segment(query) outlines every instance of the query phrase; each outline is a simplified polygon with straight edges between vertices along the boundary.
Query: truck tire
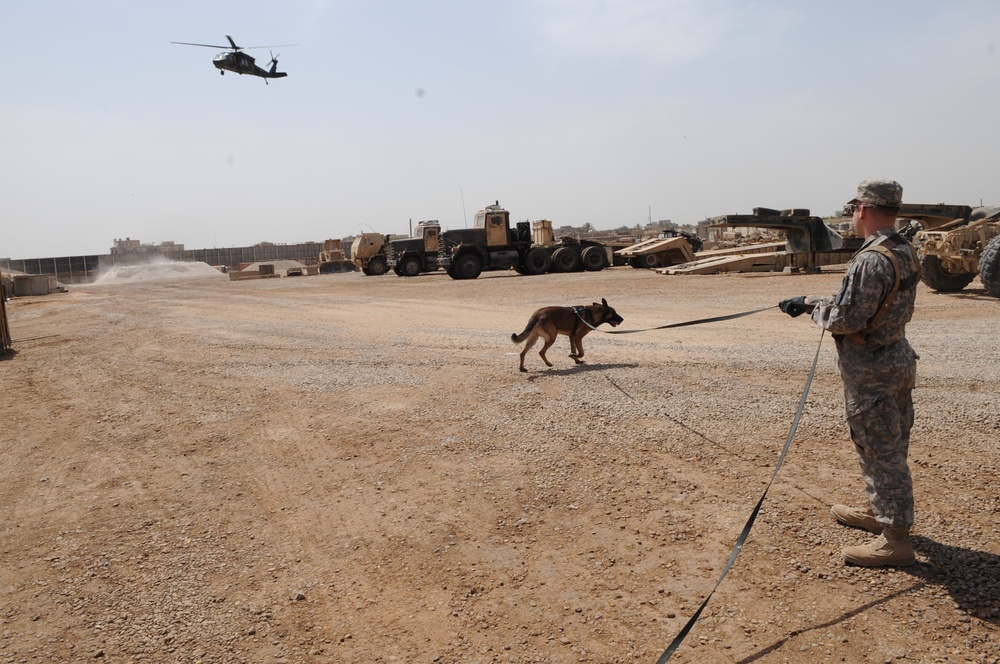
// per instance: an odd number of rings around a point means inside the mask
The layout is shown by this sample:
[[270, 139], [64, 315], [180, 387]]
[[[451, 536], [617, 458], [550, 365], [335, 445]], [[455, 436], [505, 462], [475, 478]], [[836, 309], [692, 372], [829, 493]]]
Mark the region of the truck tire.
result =
[[421, 264], [419, 259], [414, 256], [408, 256], [401, 260], [398, 265], [398, 272], [401, 276], [408, 277], [414, 277], [419, 275], [421, 271]]
[[653, 269], [661, 266], [658, 256], [654, 254], [641, 255], [633, 256], [629, 258], [629, 265], [634, 268], [639, 269]]
[[526, 254], [521, 270], [523, 274], [532, 275], [538, 275], [547, 272], [551, 267], [551, 258], [547, 251], [539, 247], [536, 247], [529, 250]]
[[384, 257], [377, 257], [369, 260], [365, 273], [372, 276], [379, 276], [385, 274], [387, 270], [387, 264]]
[[577, 271], [581, 270], [581, 265], [580, 256], [573, 249], [566, 247], [560, 247], [552, 254], [552, 271], [561, 273]]
[[923, 275], [921, 280], [934, 290], [941, 292], [952, 292], [961, 290], [975, 278], [974, 274], [948, 272], [942, 266], [937, 256], [933, 255], [924, 255], [920, 260]]
[[588, 271], [599, 271], [607, 267], [607, 259], [605, 251], [600, 247], [595, 246], [585, 247], [582, 253], [581, 258], [584, 269]]
[[979, 275], [983, 285], [989, 294], [1000, 299], [1000, 235], [990, 240], [987, 244], [980, 257], [979, 271]]
[[457, 257], [451, 267], [452, 278], [459, 279], [474, 279], [481, 275], [483, 264], [481, 258], [477, 255], [473, 253], [464, 253]]

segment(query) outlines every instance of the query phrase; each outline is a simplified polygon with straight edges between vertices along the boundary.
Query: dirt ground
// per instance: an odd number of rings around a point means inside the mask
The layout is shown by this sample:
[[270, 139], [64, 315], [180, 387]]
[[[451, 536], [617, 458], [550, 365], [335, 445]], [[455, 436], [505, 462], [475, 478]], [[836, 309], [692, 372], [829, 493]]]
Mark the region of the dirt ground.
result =
[[[674, 276], [616, 267], [599, 273], [527, 277], [493, 272], [473, 281], [453, 281], [444, 275], [364, 277], [360, 273], [233, 282], [212, 278], [71, 287], [68, 293], [12, 300], [9, 315], [16, 354], [0, 362], [0, 662], [426, 662], [431, 663], [654, 662], [711, 591], [770, 475], [789, 431], [821, 334], [816, 326], [773, 310], [726, 322], [625, 335], [592, 334], [585, 339], [587, 365], [574, 366], [564, 338], [550, 351], [551, 369], [532, 352], [522, 375], [511, 339], [537, 306], [608, 300], [625, 319], [621, 331], [765, 308], [788, 296], [836, 292], [843, 274]], [[902, 571], [845, 567], [839, 550], [868, 536], [832, 523], [830, 504], [862, 501], [863, 487], [846, 429], [832, 338], [822, 339], [818, 368], [796, 436], [744, 549], [671, 662], [997, 662], [1000, 657], [1000, 501], [997, 490], [999, 304], [976, 283], [959, 294], [936, 294], [921, 286], [908, 337], [921, 356], [911, 457], [917, 505], [916, 566]]]

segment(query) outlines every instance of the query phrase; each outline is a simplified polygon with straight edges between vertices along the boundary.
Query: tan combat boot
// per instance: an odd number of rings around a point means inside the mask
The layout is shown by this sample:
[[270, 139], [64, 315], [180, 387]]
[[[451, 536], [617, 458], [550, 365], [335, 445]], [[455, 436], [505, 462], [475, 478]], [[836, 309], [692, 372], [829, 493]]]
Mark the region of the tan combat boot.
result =
[[833, 515], [839, 523], [852, 527], [864, 529], [875, 534], [880, 534], [883, 529], [882, 524], [877, 522], [870, 507], [864, 508], [857, 508], [839, 504], [834, 504], [831, 509]]
[[916, 562], [912, 545], [908, 536], [910, 528], [903, 528], [885, 527], [881, 535], [864, 545], [854, 546], [843, 549], [843, 555], [846, 563], [867, 567], [894, 566], [907, 566], [912, 565]]

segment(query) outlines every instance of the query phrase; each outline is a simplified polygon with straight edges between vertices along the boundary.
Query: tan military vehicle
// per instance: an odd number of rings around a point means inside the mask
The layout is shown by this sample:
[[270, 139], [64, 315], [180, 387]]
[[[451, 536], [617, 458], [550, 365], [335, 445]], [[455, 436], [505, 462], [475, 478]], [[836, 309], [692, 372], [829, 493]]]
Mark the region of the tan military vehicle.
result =
[[701, 250], [703, 243], [701, 239], [693, 234], [673, 229], [663, 229], [656, 238], [645, 240], [619, 250], [615, 253], [621, 257], [634, 268], [656, 268], [691, 262], [695, 260], [695, 253]]
[[924, 283], [936, 291], [951, 292], [963, 289], [978, 276], [989, 295], [1000, 298], [1000, 207], [982, 207], [903, 204], [899, 214], [901, 218], [913, 220], [920, 224], [920, 229], [914, 233], [914, 241], [919, 250]]
[[318, 258], [319, 274], [327, 274], [339, 272], [357, 271], [352, 261], [348, 260], [343, 252], [341, 240], [328, 239], [323, 242], [323, 246]]
[[351, 259], [354, 265], [366, 275], [377, 276], [384, 274], [387, 270], [386, 246], [388, 242], [388, 236], [376, 233], [362, 233], [353, 240], [351, 247]]

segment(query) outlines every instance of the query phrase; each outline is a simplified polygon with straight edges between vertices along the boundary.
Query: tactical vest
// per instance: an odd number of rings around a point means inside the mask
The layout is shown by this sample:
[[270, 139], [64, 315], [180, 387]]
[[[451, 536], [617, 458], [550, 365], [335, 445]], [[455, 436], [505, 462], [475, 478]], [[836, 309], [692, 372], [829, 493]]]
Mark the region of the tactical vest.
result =
[[[894, 281], [890, 290], [880, 304], [875, 314], [862, 330], [843, 336], [855, 343], [861, 344], [865, 343], [867, 336], [880, 325], [892, 304], [896, 295], [901, 288], [905, 290], [915, 287], [922, 277], [922, 273], [919, 258], [913, 245], [895, 231], [856, 253], [852, 260], [869, 251], [875, 251], [887, 257], [894, 270]], [[905, 280], [901, 280], [901, 271], [899, 262], [891, 249], [904, 244], [909, 248], [915, 267], [915, 273]]]

